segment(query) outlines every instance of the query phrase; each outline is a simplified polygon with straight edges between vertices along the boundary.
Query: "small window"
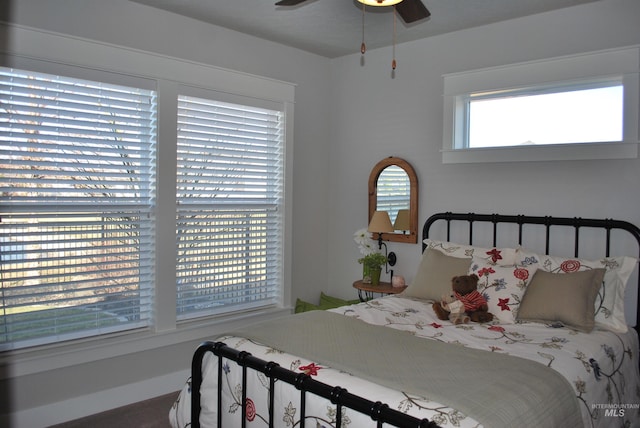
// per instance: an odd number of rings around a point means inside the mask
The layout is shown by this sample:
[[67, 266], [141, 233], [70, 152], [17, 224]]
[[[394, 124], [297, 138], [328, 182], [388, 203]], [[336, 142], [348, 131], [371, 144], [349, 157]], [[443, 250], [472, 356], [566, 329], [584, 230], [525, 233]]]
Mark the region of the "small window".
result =
[[466, 114], [469, 118], [468, 136], [463, 142], [468, 148], [532, 145], [620, 142], [623, 137], [623, 87], [621, 81], [562, 86], [541, 90], [518, 90], [487, 94], [483, 93], [472, 94], [465, 104]]
[[625, 48], [557, 58], [444, 75], [443, 163], [459, 163], [605, 159], [637, 158], [638, 146], [639, 48]]

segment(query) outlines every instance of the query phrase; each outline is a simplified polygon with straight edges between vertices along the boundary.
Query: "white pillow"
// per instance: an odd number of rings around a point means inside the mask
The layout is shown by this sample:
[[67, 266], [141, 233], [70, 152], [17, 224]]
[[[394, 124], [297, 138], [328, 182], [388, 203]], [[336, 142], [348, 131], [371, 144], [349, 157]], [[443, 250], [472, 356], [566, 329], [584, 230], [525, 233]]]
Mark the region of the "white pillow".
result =
[[469, 274], [475, 274], [479, 277], [478, 286], [478, 290], [485, 298], [489, 307], [489, 311], [503, 324], [515, 324], [517, 313], [526, 288], [533, 277], [536, 269], [535, 265], [526, 266], [510, 265], [494, 265], [489, 263], [483, 259], [474, 257], [469, 270]]
[[604, 258], [597, 260], [588, 260], [576, 258], [564, 258], [538, 254], [525, 249], [518, 249], [519, 264], [526, 266], [537, 265], [538, 269], [554, 273], [567, 273], [601, 268], [605, 268], [604, 280], [595, 301], [595, 325], [606, 330], [622, 333], [626, 332], [628, 328], [624, 312], [624, 296], [627, 283], [639, 259], [625, 256]]
[[513, 248], [486, 248], [437, 240], [425, 239], [423, 242], [428, 248], [435, 249], [450, 256], [460, 258], [470, 258], [474, 257], [482, 259], [491, 264], [508, 265], [516, 264], [517, 258], [517, 250]]

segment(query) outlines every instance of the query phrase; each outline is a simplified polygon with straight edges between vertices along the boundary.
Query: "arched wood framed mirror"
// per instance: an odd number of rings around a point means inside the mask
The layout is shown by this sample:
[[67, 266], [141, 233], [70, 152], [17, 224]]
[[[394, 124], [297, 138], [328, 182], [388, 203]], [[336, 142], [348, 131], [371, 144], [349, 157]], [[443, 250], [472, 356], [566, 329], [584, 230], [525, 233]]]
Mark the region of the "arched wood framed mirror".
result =
[[[412, 166], [405, 160], [395, 157], [388, 157], [377, 163], [373, 168], [370, 174], [368, 184], [369, 205], [368, 222], [371, 222], [375, 210], [387, 211], [392, 223], [399, 228], [392, 233], [382, 233], [382, 239], [386, 241], [412, 243], [417, 243], [418, 217], [418, 183], [417, 176]], [[403, 226], [399, 225], [408, 212], [408, 225]], [[372, 239], [378, 239], [377, 232]]]

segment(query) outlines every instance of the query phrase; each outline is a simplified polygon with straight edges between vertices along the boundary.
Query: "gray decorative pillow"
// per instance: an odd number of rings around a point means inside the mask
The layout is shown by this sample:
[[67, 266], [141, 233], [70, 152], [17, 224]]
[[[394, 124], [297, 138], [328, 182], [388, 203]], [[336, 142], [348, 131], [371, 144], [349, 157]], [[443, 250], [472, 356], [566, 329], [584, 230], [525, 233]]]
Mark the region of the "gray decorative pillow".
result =
[[552, 273], [542, 270], [536, 271], [523, 296], [517, 315], [517, 321], [531, 321], [547, 323], [560, 322], [565, 325], [580, 331], [588, 333], [595, 327], [595, 314], [594, 303], [604, 278], [605, 269], [599, 268], [590, 270], [567, 273]]
[[605, 273], [603, 283], [595, 302], [595, 321], [597, 326], [611, 331], [623, 333], [627, 331], [627, 322], [625, 316], [625, 308], [624, 297], [628, 281], [638, 263], [638, 259], [630, 257], [609, 257], [596, 260], [589, 260], [577, 258], [567, 258], [538, 254], [525, 249], [520, 249], [518, 253], [519, 262], [523, 267], [536, 265], [538, 270], [542, 269], [549, 272], [566, 273], [589, 270], [597, 268], [605, 268]]
[[423, 254], [421, 261], [412, 284], [403, 292], [404, 296], [440, 301], [443, 294], [451, 294], [451, 281], [454, 276], [466, 275], [472, 262], [472, 258], [461, 258], [449, 256], [435, 249], [427, 249]]

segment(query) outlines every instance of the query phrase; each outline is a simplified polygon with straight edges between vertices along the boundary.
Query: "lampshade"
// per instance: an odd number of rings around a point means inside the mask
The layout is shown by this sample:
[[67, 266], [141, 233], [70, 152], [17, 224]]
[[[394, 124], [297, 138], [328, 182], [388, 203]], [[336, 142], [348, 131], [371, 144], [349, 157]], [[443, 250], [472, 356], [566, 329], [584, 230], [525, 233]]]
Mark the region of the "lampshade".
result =
[[371, 6], [392, 6], [401, 2], [403, 0], [358, 0], [360, 3]]
[[387, 211], [375, 211], [370, 222], [368, 227], [368, 231], [374, 233], [389, 233], [395, 231], [392, 225]]
[[410, 228], [409, 209], [402, 209], [398, 211], [394, 224], [394, 230], [403, 230], [401, 231], [409, 230]]

